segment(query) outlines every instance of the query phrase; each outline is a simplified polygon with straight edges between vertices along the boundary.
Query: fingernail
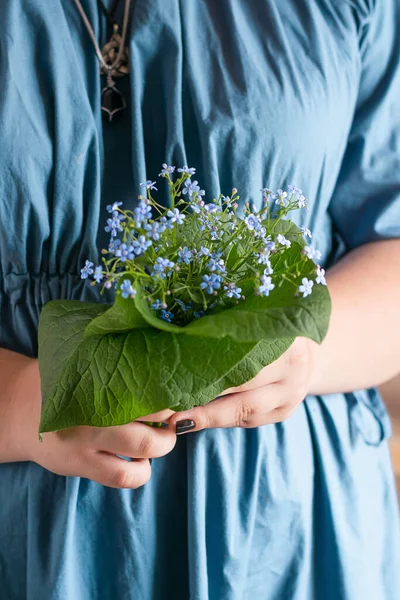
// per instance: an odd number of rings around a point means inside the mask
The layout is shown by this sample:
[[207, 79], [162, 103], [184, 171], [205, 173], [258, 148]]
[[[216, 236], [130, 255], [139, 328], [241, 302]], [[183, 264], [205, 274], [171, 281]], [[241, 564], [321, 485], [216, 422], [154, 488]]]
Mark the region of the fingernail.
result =
[[176, 424], [176, 433], [177, 435], [182, 434], [194, 428], [195, 427], [195, 423], [193, 420], [189, 419], [185, 419], [185, 420], [178, 421]]

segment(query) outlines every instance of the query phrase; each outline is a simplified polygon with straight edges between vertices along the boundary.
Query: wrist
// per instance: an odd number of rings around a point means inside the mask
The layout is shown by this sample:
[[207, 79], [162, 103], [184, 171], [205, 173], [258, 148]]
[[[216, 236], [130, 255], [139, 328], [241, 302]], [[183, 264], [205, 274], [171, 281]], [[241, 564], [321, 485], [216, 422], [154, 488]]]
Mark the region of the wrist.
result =
[[18, 355], [18, 363], [10, 378], [10, 385], [6, 393], [6, 410], [9, 417], [5, 419], [6, 427], [5, 436], [7, 441], [6, 454], [8, 458], [7, 462], [26, 461], [34, 460], [33, 455], [33, 450], [38, 441], [38, 430], [39, 426], [41, 402], [40, 379], [38, 364], [37, 360]]
[[319, 363], [320, 345], [312, 340], [309, 340], [309, 377], [307, 393], [309, 395], [315, 395], [319, 393], [318, 391], [320, 387], [320, 370], [318, 367]]

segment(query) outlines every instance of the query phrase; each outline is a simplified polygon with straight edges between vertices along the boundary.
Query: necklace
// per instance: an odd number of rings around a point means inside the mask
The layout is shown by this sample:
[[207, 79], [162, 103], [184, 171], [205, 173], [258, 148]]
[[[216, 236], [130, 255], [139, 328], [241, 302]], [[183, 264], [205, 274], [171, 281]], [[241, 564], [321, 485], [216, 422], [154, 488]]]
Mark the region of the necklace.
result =
[[117, 89], [114, 78], [126, 76], [129, 72], [129, 50], [125, 45], [131, 0], [125, 0], [124, 12], [122, 30], [122, 36], [119, 32], [119, 27], [112, 16], [115, 11], [117, 2], [109, 14], [101, 2], [102, 7], [111, 21], [113, 26], [113, 33], [110, 39], [101, 50], [99, 46], [94, 31], [84, 10], [80, 0], [74, 0], [75, 3], [92, 41], [98, 59], [100, 63], [100, 74], [106, 76], [106, 84], [103, 88], [101, 94], [101, 108], [103, 115], [111, 122], [116, 115], [126, 108], [126, 102], [124, 97], [121, 92]]

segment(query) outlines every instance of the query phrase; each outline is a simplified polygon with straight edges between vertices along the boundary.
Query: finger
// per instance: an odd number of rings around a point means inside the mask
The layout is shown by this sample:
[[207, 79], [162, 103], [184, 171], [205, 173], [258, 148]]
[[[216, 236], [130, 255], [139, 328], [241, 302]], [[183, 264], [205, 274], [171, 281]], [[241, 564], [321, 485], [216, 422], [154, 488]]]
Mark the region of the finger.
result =
[[193, 432], [208, 428], [244, 427], [249, 428], [280, 421], [285, 413], [281, 398], [285, 397], [284, 387], [279, 381], [264, 387], [239, 393], [230, 394], [229, 396], [220, 398], [204, 406], [175, 414], [170, 420], [171, 426], [176, 426], [179, 421], [194, 420], [195, 426], [189, 432]]
[[110, 454], [100, 452], [96, 452], [91, 454], [85, 464], [84, 471], [81, 476], [92, 480], [102, 485], [114, 488], [128, 488], [135, 489], [144, 485], [150, 479], [151, 473], [151, 467], [148, 460], [136, 460], [132, 462], [124, 461]]
[[163, 456], [167, 454], [174, 448], [176, 441], [176, 433], [170, 428], [154, 428], [136, 421], [125, 425], [105, 428], [98, 431], [94, 443], [96, 449], [133, 458], [154, 458]]
[[164, 422], [168, 420], [174, 413], [175, 412], [169, 409], [166, 409], [161, 411], [137, 418], [136, 421], [160, 422]]

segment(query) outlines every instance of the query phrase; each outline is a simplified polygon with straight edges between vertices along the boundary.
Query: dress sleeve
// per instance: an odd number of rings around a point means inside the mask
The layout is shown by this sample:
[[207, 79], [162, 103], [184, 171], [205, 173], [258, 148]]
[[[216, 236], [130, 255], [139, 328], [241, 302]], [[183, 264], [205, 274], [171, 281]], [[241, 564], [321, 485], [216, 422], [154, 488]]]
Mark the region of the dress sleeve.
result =
[[370, 241], [400, 237], [400, 0], [375, 0], [360, 39], [360, 50], [361, 72], [357, 105], [340, 173], [330, 204], [329, 210], [333, 225], [348, 250]]

